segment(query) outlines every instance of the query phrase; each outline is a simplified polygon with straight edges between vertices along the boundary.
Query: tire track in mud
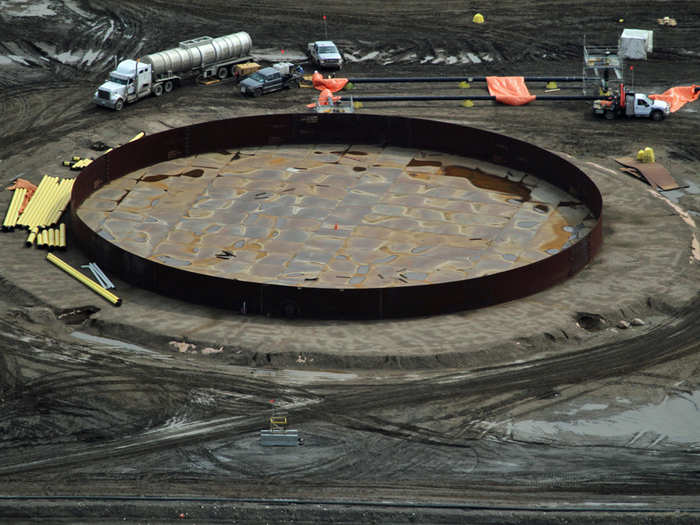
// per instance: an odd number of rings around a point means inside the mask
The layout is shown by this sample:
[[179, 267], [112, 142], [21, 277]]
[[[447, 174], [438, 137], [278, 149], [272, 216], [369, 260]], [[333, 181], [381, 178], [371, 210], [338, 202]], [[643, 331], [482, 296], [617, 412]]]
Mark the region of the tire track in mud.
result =
[[[373, 420], [370, 413], [377, 410], [395, 409], [404, 406], [418, 406], [443, 400], [455, 400], [471, 404], [481, 417], [493, 417], [516, 404], [532, 400], [562, 384], [571, 384], [623, 374], [695, 352], [700, 345], [698, 339], [700, 312], [697, 301], [689, 310], [649, 333], [631, 340], [592, 348], [566, 355], [472, 372], [466, 378], [464, 373], [448, 374], [434, 378], [387, 385], [367, 385], [350, 388], [346, 385], [334, 392], [332, 385], [325, 385], [322, 389], [326, 394], [286, 407], [287, 414], [297, 423], [338, 419], [342, 427], [383, 435], [409, 442], [430, 445], [471, 448], [470, 441], [476, 438], [476, 433], [456, 440], [452, 432], [437, 432], [380, 418]], [[169, 447], [213, 440], [225, 436], [230, 439], [258, 430], [261, 426], [260, 403], [251, 405], [254, 414], [192, 422], [175, 429], [153, 430], [126, 439], [74, 451], [68, 450], [59, 458], [40, 458], [0, 467], [0, 475], [106, 461], [114, 458], [151, 453]], [[184, 369], [176, 373], [166, 372], [158, 384], [165, 385], [187, 377], [189, 385], [206, 380], [211, 385], [212, 376], [205, 374], [192, 378], [192, 372]], [[274, 387], [267, 381], [257, 380], [248, 386], [262, 398]], [[515, 392], [512, 403], [489, 405], [489, 399], [503, 392]], [[285, 396], [303, 399], [313, 388], [298, 392], [292, 387], [285, 387]], [[219, 374], [220, 378], [231, 380], [231, 376]]]

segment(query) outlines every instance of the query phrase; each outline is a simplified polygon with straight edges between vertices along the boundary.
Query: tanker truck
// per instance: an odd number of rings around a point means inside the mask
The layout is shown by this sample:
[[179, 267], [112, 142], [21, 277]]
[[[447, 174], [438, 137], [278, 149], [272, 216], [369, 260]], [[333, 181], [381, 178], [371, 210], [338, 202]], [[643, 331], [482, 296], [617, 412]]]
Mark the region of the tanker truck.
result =
[[119, 63], [116, 68], [94, 94], [94, 102], [98, 105], [120, 111], [126, 103], [130, 103], [150, 95], [160, 96], [164, 93], [169, 93], [182, 79], [194, 77], [204, 79], [215, 77], [221, 79], [236, 74], [236, 64], [250, 60], [251, 38], [245, 31], [215, 38], [205, 36], [181, 42], [178, 47], [151, 54], [136, 60], [127, 59]]

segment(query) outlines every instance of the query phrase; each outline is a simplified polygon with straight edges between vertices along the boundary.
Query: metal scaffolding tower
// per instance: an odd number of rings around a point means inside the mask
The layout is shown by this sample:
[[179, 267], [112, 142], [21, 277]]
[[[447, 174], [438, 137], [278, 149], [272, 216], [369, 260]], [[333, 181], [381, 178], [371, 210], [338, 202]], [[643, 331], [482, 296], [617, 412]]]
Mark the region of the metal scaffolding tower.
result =
[[609, 82], [613, 81], [619, 83], [623, 81], [624, 69], [623, 60], [618, 51], [618, 47], [594, 45], [588, 45], [584, 34], [583, 51], [583, 92], [585, 95], [595, 90], [596, 94], [601, 94], [611, 90]]

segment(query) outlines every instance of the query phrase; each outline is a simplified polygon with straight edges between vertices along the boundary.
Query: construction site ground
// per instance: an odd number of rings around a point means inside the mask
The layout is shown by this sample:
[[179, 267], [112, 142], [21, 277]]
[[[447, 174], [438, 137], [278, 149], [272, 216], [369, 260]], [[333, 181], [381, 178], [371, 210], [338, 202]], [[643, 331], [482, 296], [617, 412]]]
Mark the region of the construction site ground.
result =
[[[111, 275], [123, 304], [116, 308], [47, 262], [45, 251], [24, 247], [25, 230], [0, 233], [0, 450], [0, 517], [17, 523], [50, 518], [52, 522], [273, 522], [666, 523], [691, 523], [698, 519], [700, 483], [700, 335], [700, 233], [700, 103], [690, 104], [662, 121], [594, 118], [588, 101], [537, 102], [517, 108], [477, 100], [472, 108], [446, 101], [367, 103], [356, 111], [445, 120], [507, 134], [561, 154], [588, 173], [603, 193], [603, 250], [585, 269], [560, 285], [518, 301], [452, 315], [376, 321], [322, 321], [272, 318], [190, 304], [138, 289]], [[0, 10], [0, 181], [5, 187], [17, 176], [39, 183], [41, 175], [76, 176], [61, 163], [74, 155], [95, 156], [91, 143], [123, 144], [142, 129], [148, 134], [209, 120], [259, 114], [304, 112], [319, 92], [305, 87], [244, 99], [230, 80], [205, 86], [186, 81], [168, 96], [147, 98], [116, 112], [96, 107], [90, 99], [114, 61], [165, 49], [191, 37], [249, 31], [257, 61], [302, 60], [306, 42], [324, 37], [323, 14], [327, 16], [328, 34], [346, 55], [346, 66], [337, 76], [580, 76], [583, 40], [614, 45], [623, 27], [654, 29], [654, 52], [648, 60], [626, 63], [627, 81], [642, 93], [660, 93], [673, 86], [700, 83], [700, 16], [693, 1], [645, 2], [495, 2], [487, 6], [458, 2], [336, 2], [325, 7], [290, 1], [239, 2], [234, 10], [224, 0], [132, 2], [8, 0]], [[620, 171], [614, 157], [632, 156], [648, 145], [683, 188], [663, 193]], [[486, 94], [484, 84], [442, 84], [361, 84], [341, 96], [369, 94]], [[305, 440], [300, 447], [260, 447], [257, 432], [281, 411]], [[70, 238], [68, 250], [58, 255], [76, 267], [90, 262]], [[483, 26], [471, 23], [477, 7], [486, 17]], [[665, 15], [677, 19], [676, 27], [656, 24]], [[0, 209], [6, 210], [12, 192], [1, 192]], [[36, 499], [48, 496], [79, 496], [83, 499]], [[529, 86], [534, 94], [545, 92], [542, 83]], [[560, 83], [561, 94], [581, 93]]]

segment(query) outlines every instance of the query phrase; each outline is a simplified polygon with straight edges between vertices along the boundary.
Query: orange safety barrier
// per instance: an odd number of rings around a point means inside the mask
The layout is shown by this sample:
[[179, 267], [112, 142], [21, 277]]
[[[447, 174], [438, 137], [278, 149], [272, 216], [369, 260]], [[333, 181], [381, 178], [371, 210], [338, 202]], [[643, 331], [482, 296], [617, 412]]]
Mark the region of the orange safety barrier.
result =
[[682, 86], [671, 88], [666, 91], [662, 94], [650, 94], [648, 98], [661, 100], [669, 103], [671, 112], [675, 112], [688, 103], [698, 99], [700, 95], [700, 85], [694, 85], [690, 86]]
[[315, 71], [312, 76], [312, 83], [314, 87], [320, 91], [323, 91], [324, 89], [328, 89], [333, 93], [341, 90], [345, 87], [348, 82], [348, 78], [329, 78], [325, 79], [319, 72]]
[[37, 186], [30, 182], [24, 179], [18, 178], [12, 185], [6, 188], [8, 190], [14, 190], [20, 188], [24, 188], [27, 190], [23, 201], [19, 208], [18, 213], [22, 213], [36, 190]]
[[536, 96], [530, 94], [522, 76], [518, 77], [504, 77], [488, 76], [486, 79], [488, 88], [490, 95], [495, 96], [497, 101], [509, 105], [523, 105], [535, 100]]

